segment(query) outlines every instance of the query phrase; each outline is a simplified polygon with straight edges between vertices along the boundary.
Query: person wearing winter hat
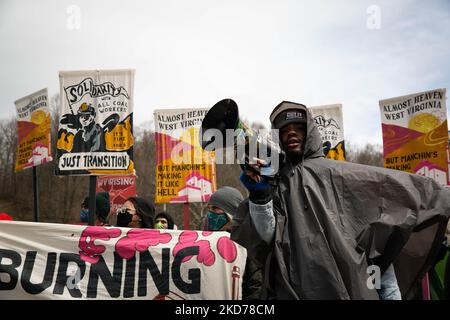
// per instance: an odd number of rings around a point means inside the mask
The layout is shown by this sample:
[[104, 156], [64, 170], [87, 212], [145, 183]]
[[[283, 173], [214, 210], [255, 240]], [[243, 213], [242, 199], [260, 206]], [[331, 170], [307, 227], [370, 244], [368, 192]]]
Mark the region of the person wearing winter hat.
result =
[[241, 193], [236, 189], [231, 187], [225, 186], [216, 191], [211, 197], [207, 206], [208, 211], [203, 223], [202, 230], [209, 231], [231, 231], [231, 224], [233, 215], [235, 215], [240, 204], [244, 199]]
[[[107, 192], [100, 192], [96, 194], [96, 225], [103, 225], [107, 224], [107, 218], [110, 210], [110, 206], [109, 193]], [[89, 222], [89, 197], [86, 197], [82, 203], [80, 213], [80, 218], [82, 222]]]
[[[242, 194], [236, 189], [231, 187], [225, 186], [216, 191], [211, 197], [208, 203], [208, 212], [203, 222], [202, 230], [207, 231], [224, 231], [231, 232], [232, 221], [238, 210], [240, 203], [244, 200]], [[244, 270], [242, 289], [242, 298], [246, 300], [251, 300], [260, 299], [262, 287], [262, 267], [256, 263], [253, 259], [247, 257], [245, 271]]]

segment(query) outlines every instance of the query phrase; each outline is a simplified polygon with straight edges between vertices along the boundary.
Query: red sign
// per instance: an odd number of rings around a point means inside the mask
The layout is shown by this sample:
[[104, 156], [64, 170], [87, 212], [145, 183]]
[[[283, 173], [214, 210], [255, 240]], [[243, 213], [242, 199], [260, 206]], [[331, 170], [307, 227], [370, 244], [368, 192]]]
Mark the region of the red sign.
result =
[[132, 175], [118, 175], [116, 176], [101, 176], [97, 177], [97, 183], [96, 192], [108, 192], [110, 197], [111, 212], [114, 212], [123, 205], [124, 202], [130, 197], [136, 196], [136, 176]]

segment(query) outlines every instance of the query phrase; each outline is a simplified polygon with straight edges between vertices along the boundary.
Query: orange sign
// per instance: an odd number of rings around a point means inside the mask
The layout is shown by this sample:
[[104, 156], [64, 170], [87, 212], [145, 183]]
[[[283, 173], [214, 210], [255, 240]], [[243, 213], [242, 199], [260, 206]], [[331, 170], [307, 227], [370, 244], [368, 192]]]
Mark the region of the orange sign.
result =
[[155, 203], [174, 203], [207, 202], [212, 194], [216, 189], [216, 178], [214, 154], [203, 151], [199, 144], [199, 129], [202, 121], [208, 109], [171, 109], [167, 110], [158, 110], [154, 111], [155, 125], [156, 147], [156, 186]]
[[18, 134], [18, 146], [15, 171], [17, 172], [25, 169], [43, 164], [52, 160], [50, 143], [51, 139], [50, 131], [51, 127], [51, 119], [48, 107], [48, 98], [47, 89], [42, 89], [15, 102], [18, 116], [17, 122]]

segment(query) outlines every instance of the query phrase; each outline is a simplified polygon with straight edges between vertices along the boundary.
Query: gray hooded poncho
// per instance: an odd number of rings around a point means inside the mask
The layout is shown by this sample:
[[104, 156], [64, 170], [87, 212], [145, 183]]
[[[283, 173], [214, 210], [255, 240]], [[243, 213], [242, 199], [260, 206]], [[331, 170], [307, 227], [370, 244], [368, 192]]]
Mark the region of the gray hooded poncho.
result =
[[407, 298], [415, 281], [424, 275], [435, 257], [444, 236], [444, 232], [450, 213], [450, 190], [446, 190], [431, 179], [413, 174], [387, 169], [326, 159], [323, 157], [321, 137], [310, 114], [307, 110], [307, 132], [303, 162], [293, 167], [287, 159], [271, 183], [273, 192], [273, 211], [276, 222], [273, 240], [268, 245], [259, 235], [249, 212], [249, 200], [243, 201], [233, 223], [232, 239], [247, 248], [249, 254], [265, 266], [265, 290], [267, 298], [288, 299], [378, 299], [377, 291], [368, 287], [368, 266], [374, 264], [384, 272], [390, 264], [394, 263], [399, 284], [403, 297]]

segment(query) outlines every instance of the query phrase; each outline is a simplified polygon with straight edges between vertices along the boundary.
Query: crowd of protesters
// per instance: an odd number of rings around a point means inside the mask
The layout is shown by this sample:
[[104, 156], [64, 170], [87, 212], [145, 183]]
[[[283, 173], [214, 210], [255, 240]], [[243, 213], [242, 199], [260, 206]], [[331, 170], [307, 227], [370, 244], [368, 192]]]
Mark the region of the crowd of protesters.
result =
[[[430, 179], [402, 172], [324, 159], [320, 134], [309, 111], [304, 105], [290, 102], [283, 102], [275, 108], [270, 117], [273, 129], [280, 130], [280, 145], [285, 154], [278, 174], [270, 179], [259, 172], [267, 164], [259, 159], [253, 165], [245, 164], [240, 179], [250, 195], [246, 200], [237, 189], [227, 186], [218, 189], [210, 198], [200, 229], [204, 231], [229, 232], [232, 239], [247, 249], [248, 255], [244, 274], [242, 295], [244, 299], [371, 299], [402, 300], [397, 278], [400, 271], [394, 268], [394, 263], [412, 233], [430, 227], [433, 220], [446, 225], [450, 215], [450, 192]], [[174, 219], [168, 211], [155, 214], [155, 205], [138, 196], [128, 198], [118, 210], [112, 212], [108, 192], [96, 193], [95, 225], [153, 229], [177, 229]], [[367, 286], [367, 269], [371, 264], [381, 268], [381, 287], [375, 292]], [[89, 196], [81, 203], [80, 224], [87, 224], [89, 220]], [[0, 220], [13, 220], [8, 214], [1, 213]], [[390, 191], [396, 195], [403, 192], [404, 196], [390, 196]], [[402, 202], [407, 195], [408, 203]], [[421, 239], [431, 244], [430, 239]], [[383, 198], [386, 203], [378, 203]]]

